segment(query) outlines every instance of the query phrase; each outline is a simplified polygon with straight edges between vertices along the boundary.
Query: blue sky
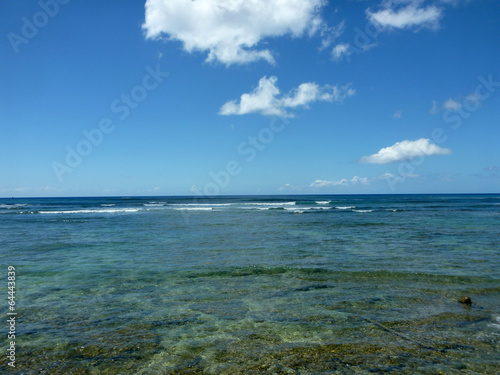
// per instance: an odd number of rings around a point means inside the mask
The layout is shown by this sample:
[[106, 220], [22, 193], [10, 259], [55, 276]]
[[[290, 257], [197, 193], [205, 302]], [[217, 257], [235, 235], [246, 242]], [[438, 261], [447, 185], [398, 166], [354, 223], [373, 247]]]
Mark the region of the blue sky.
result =
[[310, 0], [270, 1], [208, 0], [89, 1], [47, 0], [28, 2], [9, 0], [0, 3], [0, 196], [191, 195], [240, 194], [498, 193], [500, 185], [500, 2], [487, 0], [456, 0], [332, 1]]

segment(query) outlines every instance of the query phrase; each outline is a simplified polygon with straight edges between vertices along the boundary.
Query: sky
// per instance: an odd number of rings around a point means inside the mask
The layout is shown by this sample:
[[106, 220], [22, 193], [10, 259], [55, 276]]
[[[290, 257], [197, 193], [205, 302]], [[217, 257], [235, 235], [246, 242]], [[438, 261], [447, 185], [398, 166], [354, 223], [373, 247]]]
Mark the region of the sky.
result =
[[500, 1], [484, 0], [286, 0], [156, 0], [138, 1], [54, 0], [26, 1], [4, 0], [0, 5], [0, 197], [221, 195], [266, 194], [327, 194], [500, 193]]

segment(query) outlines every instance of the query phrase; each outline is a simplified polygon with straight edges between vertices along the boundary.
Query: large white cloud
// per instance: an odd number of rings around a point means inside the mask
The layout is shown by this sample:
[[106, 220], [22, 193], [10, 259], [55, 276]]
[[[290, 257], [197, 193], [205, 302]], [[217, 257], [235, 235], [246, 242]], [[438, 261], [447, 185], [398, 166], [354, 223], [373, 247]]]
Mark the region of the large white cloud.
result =
[[254, 113], [259, 113], [263, 115], [275, 115], [285, 117], [293, 117], [293, 114], [287, 112], [287, 108], [306, 107], [311, 103], [316, 101], [339, 102], [345, 98], [355, 95], [355, 90], [350, 88], [350, 84], [342, 86], [332, 86], [328, 85], [320, 86], [313, 82], [302, 83], [298, 87], [287, 94], [279, 97], [280, 92], [276, 84], [278, 79], [274, 77], [264, 77], [259, 80], [258, 87], [251, 92], [242, 94], [239, 101], [233, 100], [226, 103], [221, 107], [219, 114], [226, 115], [240, 115]]
[[257, 49], [258, 44], [265, 38], [289, 35], [296, 37], [302, 36], [306, 32], [313, 33], [323, 28], [325, 24], [320, 17], [320, 10], [327, 3], [323, 0], [147, 0], [145, 7], [145, 21], [143, 25], [147, 38], [156, 39], [166, 36], [169, 40], [181, 41], [185, 50], [189, 52], [200, 51], [208, 51], [207, 61], [219, 61], [227, 65], [253, 62], [257, 60], [265, 60], [273, 64], [274, 59], [270, 51], [266, 49]]
[[442, 16], [442, 10], [434, 5], [430, 5], [426, 7], [422, 7], [422, 0], [405, 0], [393, 1], [389, 0], [384, 2], [383, 8], [375, 13], [368, 9], [366, 12], [369, 20], [376, 25], [382, 28], [395, 28], [399, 29], [412, 28], [420, 29], [421, 28], [435, 28], [439, 27], [439, 22]]
[[383, 148], [375, 154], [363, 157], [359, 161], [364, 163], [385, 164], [395, 162], [412, 160], [417, 157], [425, 156], [438, 155], [451, 154], [451, 150], [439, 146], [435, 144], [431, 144], [428, 139], [423, 138], [413, 141], [405, 140], [401, 142], [398, 142], [389, 147]]

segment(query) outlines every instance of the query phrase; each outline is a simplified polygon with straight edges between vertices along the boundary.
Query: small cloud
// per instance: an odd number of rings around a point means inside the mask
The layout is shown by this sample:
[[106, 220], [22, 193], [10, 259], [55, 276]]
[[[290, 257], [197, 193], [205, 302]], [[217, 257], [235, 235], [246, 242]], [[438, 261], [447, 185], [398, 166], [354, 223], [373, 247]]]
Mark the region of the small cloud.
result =
[[365, 156], [360, 159], [360, 162], [365, 163], [384, 164], [402, 161], [408, 161], [418, 157], [425, 156], [438, 155], [451, 154], [451, 150], [429, 143], [429, 139], [421, 138], [421, 139], [414, 141], [405, 140], [405, 141], [395, 143], [393, 146], [383, 148], [375, 154], [369, 156]]
[[[439, 27], [439, 22], [442, 16], [442, 10], [432, 5], [425, 7], [420, 7], [422, 1], [414, 0], [409, 0], [411, 1], [386, 2], [384, 8], [376, 12], [367, 9], [366, 12], [368, 19], [374, 24], [385, 29], [413, 29], [418, 30], [425, 28], [435, 29]], [[409, 4], [405, 6], [397, 6], [397, 4]]]
[[451, 98], [450, 98], [443, 104], [443, 108], [450, 111], [457, 111], [461, 109], [463, 105]]
[[400, 119], [402, 116], [402, 112], [403, 111], [399, 110], [397, 112], [393, 114], [393, 118], [398, 119]]
[[342, 43], [341, 44], [337, 44], [332, 50], [332, 56], [335, 61], [340, 61], [345, 56], [347, 59], [351, 54], [350, 44]]
[[270, 116], [274, 115], [285, 117], [292, 117], [294, 116], [286, 111], [287, 108], [306, 107], [311, 103], [318, 101], [335, 102], [341, 102], [342, 100], [355, 94], [355, 90], [350, 88], [350, 84], [343, 86], [332, 86], [328, 85], [320, 86], [313, 82], [303, 83], [286, 95], [279, 97], [280, 91], [276, 85], [277, 81], [277, 77], [264, 77], [259, 80], [258, 87], [249, 93], [242, 94], [239, 102], [233, 100], [225, 103], [220, 109], [219, 114], [224, 115], [240, 115], [252, 113], [259, 113], [263, 115]]
[[420, 177], [420, 175], [411, 173], [406, 173], [403, 175], [394, 175], [393, 173], [387, 172], [382, 175], [378, 177], [375, 177], [374, 180], [388, 180], [392, 182], [402, 182], [409, 178], [416, 178]]
[[351, 179], [345, 179], [329, 181], [327, 180], [317, 180], [310, 184], [309, 187], [316, 188], [330, 187], [337, 186], [342, 186], [365, 185], [369, 185], [370, 181], [367, 177], [363, 177], [355, 176]]
[[325, 23], [321, 23], [318, 28], [320, 35], [322, 38], [322, 42], [320, 50], [327, 48], [344, 33], [345, 29], [345, 22], [343, 21], [336, 26], [332, 27], [327, 26]]
[[438, 113], [439, 111], [439, 109], [436, 101], [434, 99], [432, 102], [432, 106], [430, 110], [429, 111], [430, 114], [434, 115]]

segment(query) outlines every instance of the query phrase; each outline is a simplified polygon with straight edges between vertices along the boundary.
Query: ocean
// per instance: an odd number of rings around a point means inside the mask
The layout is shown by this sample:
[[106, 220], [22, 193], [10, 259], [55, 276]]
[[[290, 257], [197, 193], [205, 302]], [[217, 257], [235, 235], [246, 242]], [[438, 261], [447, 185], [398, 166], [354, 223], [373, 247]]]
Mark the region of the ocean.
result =
[[[327, 196], [250, 196], [209, 198], [191, 197], [129, 197], [0, 199], [0, 242], [4, 321], [15, 311], [15, 339], [7, 340], [8, 323], [4, 323], [3, 344], [0, 372], [7, 374], [363, 374], [387, 372], [397, 374], [499, 374], [500, 357], [500, 195], [335, 195]], [[15, 272], [15, 306], [8, 310], [8, 266]], [[15, 369], [8, 358], [10, 341], [15, 341]], [[461, 296], [470, 296], [472, 305], [459, 303]]]

